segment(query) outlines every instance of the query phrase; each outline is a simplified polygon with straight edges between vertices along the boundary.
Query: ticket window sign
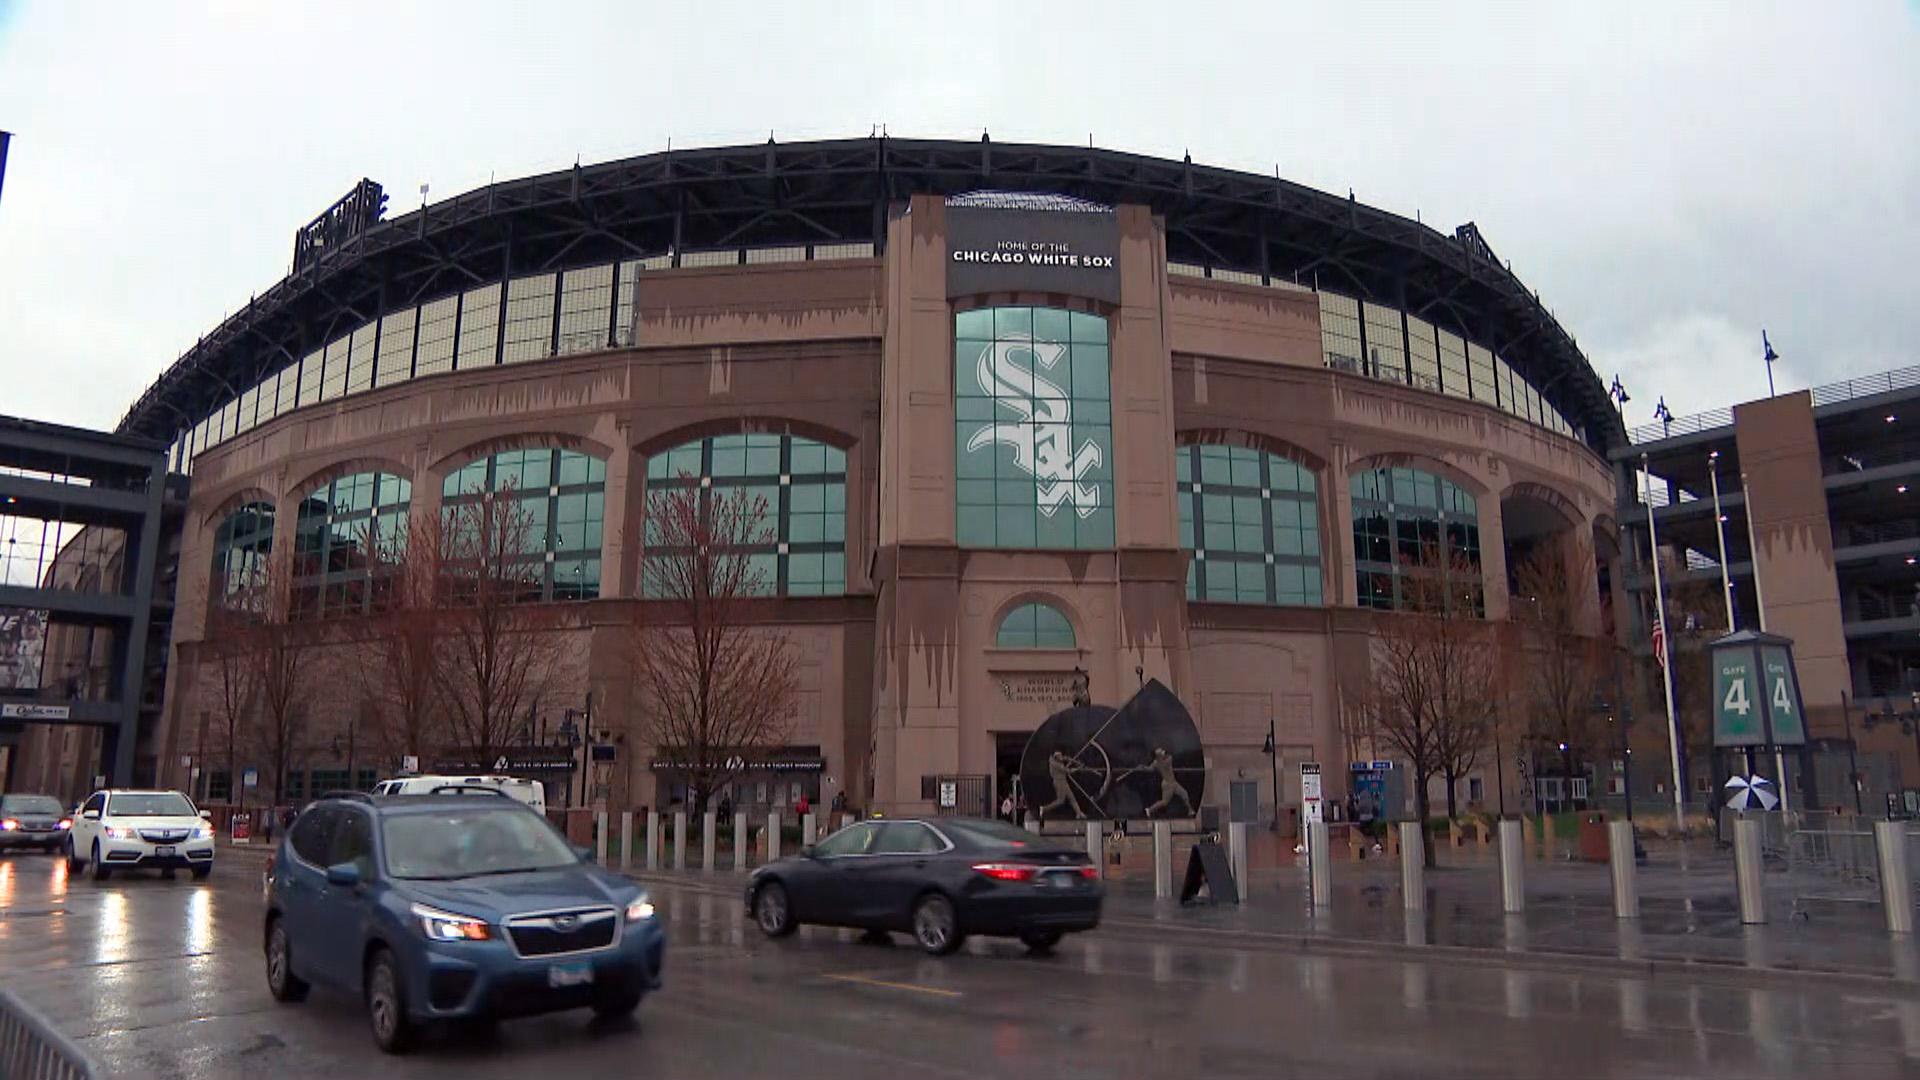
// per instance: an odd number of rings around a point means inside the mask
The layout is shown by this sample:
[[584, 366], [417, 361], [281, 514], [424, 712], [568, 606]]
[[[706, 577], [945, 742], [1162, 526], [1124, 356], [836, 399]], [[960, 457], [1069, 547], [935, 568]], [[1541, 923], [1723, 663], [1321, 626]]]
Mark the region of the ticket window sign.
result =
[[1804, 708], [1793, 660], [1791, 639], [1749, 630], [1729, 635], [1710, 643], [1714, 717], [1714, 746], [1719, 747], [1788, 746], [1804, 745], [1806, 738]]
[[1303, 762], [1300, 766], [1300, 777], [1303, 809], [1306, 821], [1310, 823], [1324, 821], [1324, 811], [1321, 766], [1316, 762]]

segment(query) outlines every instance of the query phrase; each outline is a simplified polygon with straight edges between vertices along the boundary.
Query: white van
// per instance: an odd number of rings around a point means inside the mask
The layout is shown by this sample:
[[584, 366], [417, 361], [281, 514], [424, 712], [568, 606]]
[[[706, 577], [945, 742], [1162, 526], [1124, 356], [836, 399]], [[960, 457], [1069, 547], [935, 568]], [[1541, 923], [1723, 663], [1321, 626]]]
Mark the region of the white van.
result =
[[434, 793], [436, 789], [447, 787], [468, 786], [498, 790], [527, 805], [535, 811], [544, 814], [546, 809], [544, 785], [536, 781], [501, 775], [464, 776], [442, 775], [425, 775], [397, 778], [379, 782], [371, 793], [375, 795], [425, 795]]

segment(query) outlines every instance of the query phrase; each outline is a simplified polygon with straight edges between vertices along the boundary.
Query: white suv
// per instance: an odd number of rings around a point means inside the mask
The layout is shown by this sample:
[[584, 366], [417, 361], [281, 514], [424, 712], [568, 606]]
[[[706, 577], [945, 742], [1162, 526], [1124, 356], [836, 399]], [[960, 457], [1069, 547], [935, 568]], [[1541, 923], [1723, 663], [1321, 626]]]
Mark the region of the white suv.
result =
[[158, 868], [170, 879], [178, 868], [187, 868], [196, 880], [206, 878], [214, 866], [214, 830], [205, 811], [198, 811], [185, 795], [177, 791], [109, 790], [95, 793], [84, 802], [69, 831], [68, 866], [73, 873], [88, 865], [95, 880], [105, 880], [115, 868]]

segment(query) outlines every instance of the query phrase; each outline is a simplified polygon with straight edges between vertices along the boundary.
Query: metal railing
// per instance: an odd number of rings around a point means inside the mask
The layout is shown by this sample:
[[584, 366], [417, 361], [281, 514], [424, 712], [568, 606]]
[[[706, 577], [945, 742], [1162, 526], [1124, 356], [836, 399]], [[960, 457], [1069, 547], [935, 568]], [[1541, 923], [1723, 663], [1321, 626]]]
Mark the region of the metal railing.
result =
[[[1813, 407], [1819, 407], [1908, 388], [1920, 387], [1920, 365], [1813, 387], [1810, 391]], [[1629, 443], [1637, 444], [1732, 425], [1732, 408], [1722, 408], [1674, 419], [1669, 422], [1656, 422], [1635, 427], [1628, 431]]]
[[106, 1075], [77, 1045], [56, 1030], [46, 1019], [11, 990], [0, 988], [0, 1076], [12, 1080], [89, 1080]]

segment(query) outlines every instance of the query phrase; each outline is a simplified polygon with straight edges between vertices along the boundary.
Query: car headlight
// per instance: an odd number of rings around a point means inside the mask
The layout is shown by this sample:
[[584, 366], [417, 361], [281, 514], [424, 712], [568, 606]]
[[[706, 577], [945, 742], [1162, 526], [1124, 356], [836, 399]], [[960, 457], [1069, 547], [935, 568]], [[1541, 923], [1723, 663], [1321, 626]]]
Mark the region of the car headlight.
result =
[[110, 826], [104, 826], [103, 833], [108, 839], [121, 840], [130, 840], [135, 838], [135, 831], [132, 827]]
[[0, 831], [13, 831], [19, 829], [19, 822], [14, 819], [0, 820]]
[[62, 830], [70, 830], [72, 826], [72, 820], [69, 818], [63, 818], [58, 823], [58, 828]]
[[192, 835], [192, 839], [197, 840], [204, 840], [211, 839], [213, 834], [210, 826], [200, 826], [195, 828]]
[[629, 903], [625, 910], [625, 917], [628, 922], [638, 922], [652, 919], [655, 915], [655, 907], [646, 896], [642, 895]]
[[470, 940], [475, 941], [488, 940], [492, 935], [487, 921], [467, 916], [443, 911], [415, 903], [410, 907], [410, 911], [419, 921], [423, 933], [429, 940], [444, 941]]

